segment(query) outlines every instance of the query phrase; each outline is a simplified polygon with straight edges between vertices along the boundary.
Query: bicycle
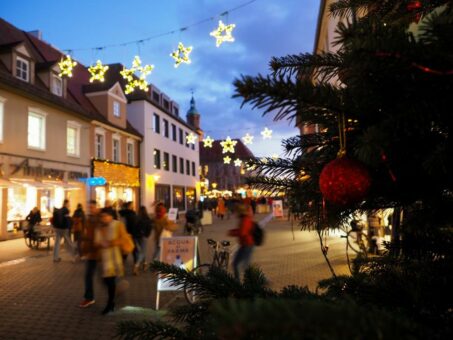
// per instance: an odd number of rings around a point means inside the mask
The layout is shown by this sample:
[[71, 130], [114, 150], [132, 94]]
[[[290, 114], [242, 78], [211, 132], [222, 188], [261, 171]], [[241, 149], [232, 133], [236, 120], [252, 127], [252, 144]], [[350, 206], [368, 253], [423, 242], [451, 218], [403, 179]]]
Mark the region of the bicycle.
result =
[[[216, 241], [212, 239], [208, 239], [207, 241], [210, 248], [213, 252], [213, 259], [211, 263], [202, 264], [194, 268], [192, 271], [195, 275], [200, 275], [205, 276], [210, 269], [214, 267], [219, 268], [224, 270], [228, 270], [229, 261], [230, 255], [230, 241], [222, 240], [224, 241]], [[185, 297], [188, 303], [191, 304], [195, 303], [196, 299], [196, 294], [194, 290], [187, 286], [187, 282], [184, 286], [184, 291]]]
[[25, 229], [23, 230], [25, 243], [30, 249], [38, 249], [43, 242], [49, 251], [50, 247], [50, 239], [52, 235], [51, 229], [44, 227], [40, 225], [35, 225], [34, 227]]

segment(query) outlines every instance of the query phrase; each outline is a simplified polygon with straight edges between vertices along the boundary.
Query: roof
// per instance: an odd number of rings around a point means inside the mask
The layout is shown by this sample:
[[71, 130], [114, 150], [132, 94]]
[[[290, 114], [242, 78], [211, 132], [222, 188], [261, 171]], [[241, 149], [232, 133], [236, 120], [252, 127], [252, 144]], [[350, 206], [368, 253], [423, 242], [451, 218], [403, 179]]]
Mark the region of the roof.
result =
[[223, 140], [214, 140], [212, 148], [207, 148], [203, 146], [203, 142], [201, 142], [199, 147], [200, 151], [200, 164], [213, 163], [223, 163], [223, 158], [227, 155], [234, 159], [238, 158], [242, 160], [247, 160], [255, 157], [251, 150], [239, 139], [232, 139], [237, 142], [234, 154], [229, 153], [224, 155], [222, 152], [223, 149], [220, 143]]
[[[25, 96], [29, 96], [39, 101], [44, 101], [50, 104], [70, 111], [82, 118], [89, 120], [95, 120], [118, 129], [140, 137], [142, 135], [128, 123], [126, 129], [124, 129], [108, 121], [108, 119], [98, 112], [92, 103], [84, 94], [83, 87], [89, 84], [90, 75], [86, 67], [79, 62], [75, 68], [72, 78], [67, 78], [67, 94], [65, 98], [55, 95], [40, 81], [39, 77], [35, 77], [35, 83], [33, 84], [22, 81], [12, 76], [0, 60], [0, 84], [20, 93]], [[23, 42], [30, 51], [35, 62], [37, 70], [48, 69], [63, 57], [64, 54], [49, 44], [28, 33], [17, 28], [1, 18], [0, 19], [0, 49], [9, 49]]]

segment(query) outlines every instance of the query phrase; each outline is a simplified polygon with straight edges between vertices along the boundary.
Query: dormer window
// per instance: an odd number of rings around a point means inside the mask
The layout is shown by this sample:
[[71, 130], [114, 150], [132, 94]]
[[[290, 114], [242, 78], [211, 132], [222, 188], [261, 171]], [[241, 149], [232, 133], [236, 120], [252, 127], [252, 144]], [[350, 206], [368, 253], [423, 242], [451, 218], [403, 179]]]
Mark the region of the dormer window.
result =
[[177, 116], [179, 116], [179, 111], [177, 107], [172, 108], [174, 109], [174, 114]]
[[28, 82], [29, 80], [29, 61], [25, 60], [25, 59], [18, 56], [16, 59], [16, 77], [24, 81]]
[[114, 101], [113, 104], [113, 115], [116, 117], [120, 117], [120, 103], [116, 101]]
[[62, 96], [63, 94], [63, 82], [61, 78], [56, 75], [53, 75], [52, 77], [51, 92], [56, 95], [58, 96]]

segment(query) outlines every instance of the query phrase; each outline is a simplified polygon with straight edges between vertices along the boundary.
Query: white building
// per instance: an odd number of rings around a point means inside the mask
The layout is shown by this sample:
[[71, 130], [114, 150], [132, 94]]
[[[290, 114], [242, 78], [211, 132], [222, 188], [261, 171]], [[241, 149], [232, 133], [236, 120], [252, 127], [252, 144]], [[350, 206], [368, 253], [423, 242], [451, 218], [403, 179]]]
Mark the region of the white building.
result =
[[[180, 117], [179, 105], [151, 84], [148, 94], [138, 90], [128, 96], [129, 101], [128, 108], [128, 121], [143, 135], [143, 139], [140, 154], [141, 178], [141, 204], [149, 208], [154, 201], [162, 201], [167, 208], [174, 207], [181, 211], [185, 211], [195, 206], [200, 194], [199, 171], [199, 115], [196, 111], [193, 97], [191, 102], [192, 106], [187, 115], [187, 121]], [[190, 134], [196, 135], [197, 139], [194, 144], [188, 144], [186, 137]]]

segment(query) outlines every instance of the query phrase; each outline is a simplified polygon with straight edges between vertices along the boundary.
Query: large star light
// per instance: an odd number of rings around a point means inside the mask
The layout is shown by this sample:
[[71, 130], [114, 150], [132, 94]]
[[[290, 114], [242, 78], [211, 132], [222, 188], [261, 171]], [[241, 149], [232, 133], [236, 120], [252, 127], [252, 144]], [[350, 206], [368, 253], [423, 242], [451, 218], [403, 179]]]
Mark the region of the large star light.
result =
[[242, 136], [242, 139], [245, 145], [248, 145], [253, 143], [253, 138], [255, 137], [251, 136], [248, 132], [243, 138]]
[[[146, 80], [147, 75], [151, 73], [154, 68], [154, 65], [146, 65], [142, 66], [142, 63], [139, 56], [135, 56], [130, 69], [124, 68], [120, 73], [123, 78], [127, 81], [125, 92], [127, 94], [132, 93], [136, 87], [144, 91], [148, 91], [148, 84]], [[136, 74], [138, 71], [138, 77]]]
[[213, 139], [209, 136], [207, 136], [207, 137], [203, 139], [203, 143], [205, 148], [212, 148], [214, 140], [215, 139]]
[[110, 67], [106, 65], [104, 66], [100, 60], [97, 60], [96, 64], [89, 67], [88, 70], [91, 75], [89, 82], [91, 83], [95, 81], [97, 81], [104, 82], [105, 78], [105, 74], [106, 72], [109, 68]]
[[265, 128], [261, 133], [261, 134], [264, 140], [265, 139], [271, 139], [272, 137], [272, 130], [271, 130], [266, 127]]
[[222, 147], [223, 148], [222, 153], [226, 153], [231, 152], [229, 153], [234, 153], [234, 147], [236, 146], [237, 142], [238, 141], [233, 140], [228, 136], [225, 141], [220, 142], [220, 143]]
[[225, 25], [220, 19], [219, 24], [219, 25], [214, 31], [210, 32], [210, 35], [215, 38], [216, 38], [216, 47], [218, 47], [224, 42], [234, 42], [235, 40], [233, 36], [232, 37], [232, 32], [235, 27], [235, 24], [233, 24]]
[[175, 61], [174, 67], [176, 68], [182, 63], [190, 64], [192, 62], [191, 61], [189, 56], [193, 48], [192, 46], [185, 47], [181, 42], [179, 42], [178, 47], [178, 49], [174, 51], [169, 55], [176, 60]]
[[72, 72], [74, 68], [77, 64], [77, 62], [73, 61], [70, 55], [66, 55], [66, 57], [61, 59], [62, 60], [58, 63], [60, 70], [59, 76], [61, 77], [63, 76], [72, 77], [73, 73]]
[[192, 132], [190, 134], [186, 136], [186, 140], [188, 144], [195, 144], [197, 138], [196, 134], [195, 136]]
[[238, 159], [236, 159], [235, 161], [234, 159], [234, 164], [236, 167], [240, 167], [242, 164], [242, 160]]
[[230, 158], [232, 157], [227, 156], [223, 158], [224, 162], [224, 164], [230, 164], [232, 159]]

